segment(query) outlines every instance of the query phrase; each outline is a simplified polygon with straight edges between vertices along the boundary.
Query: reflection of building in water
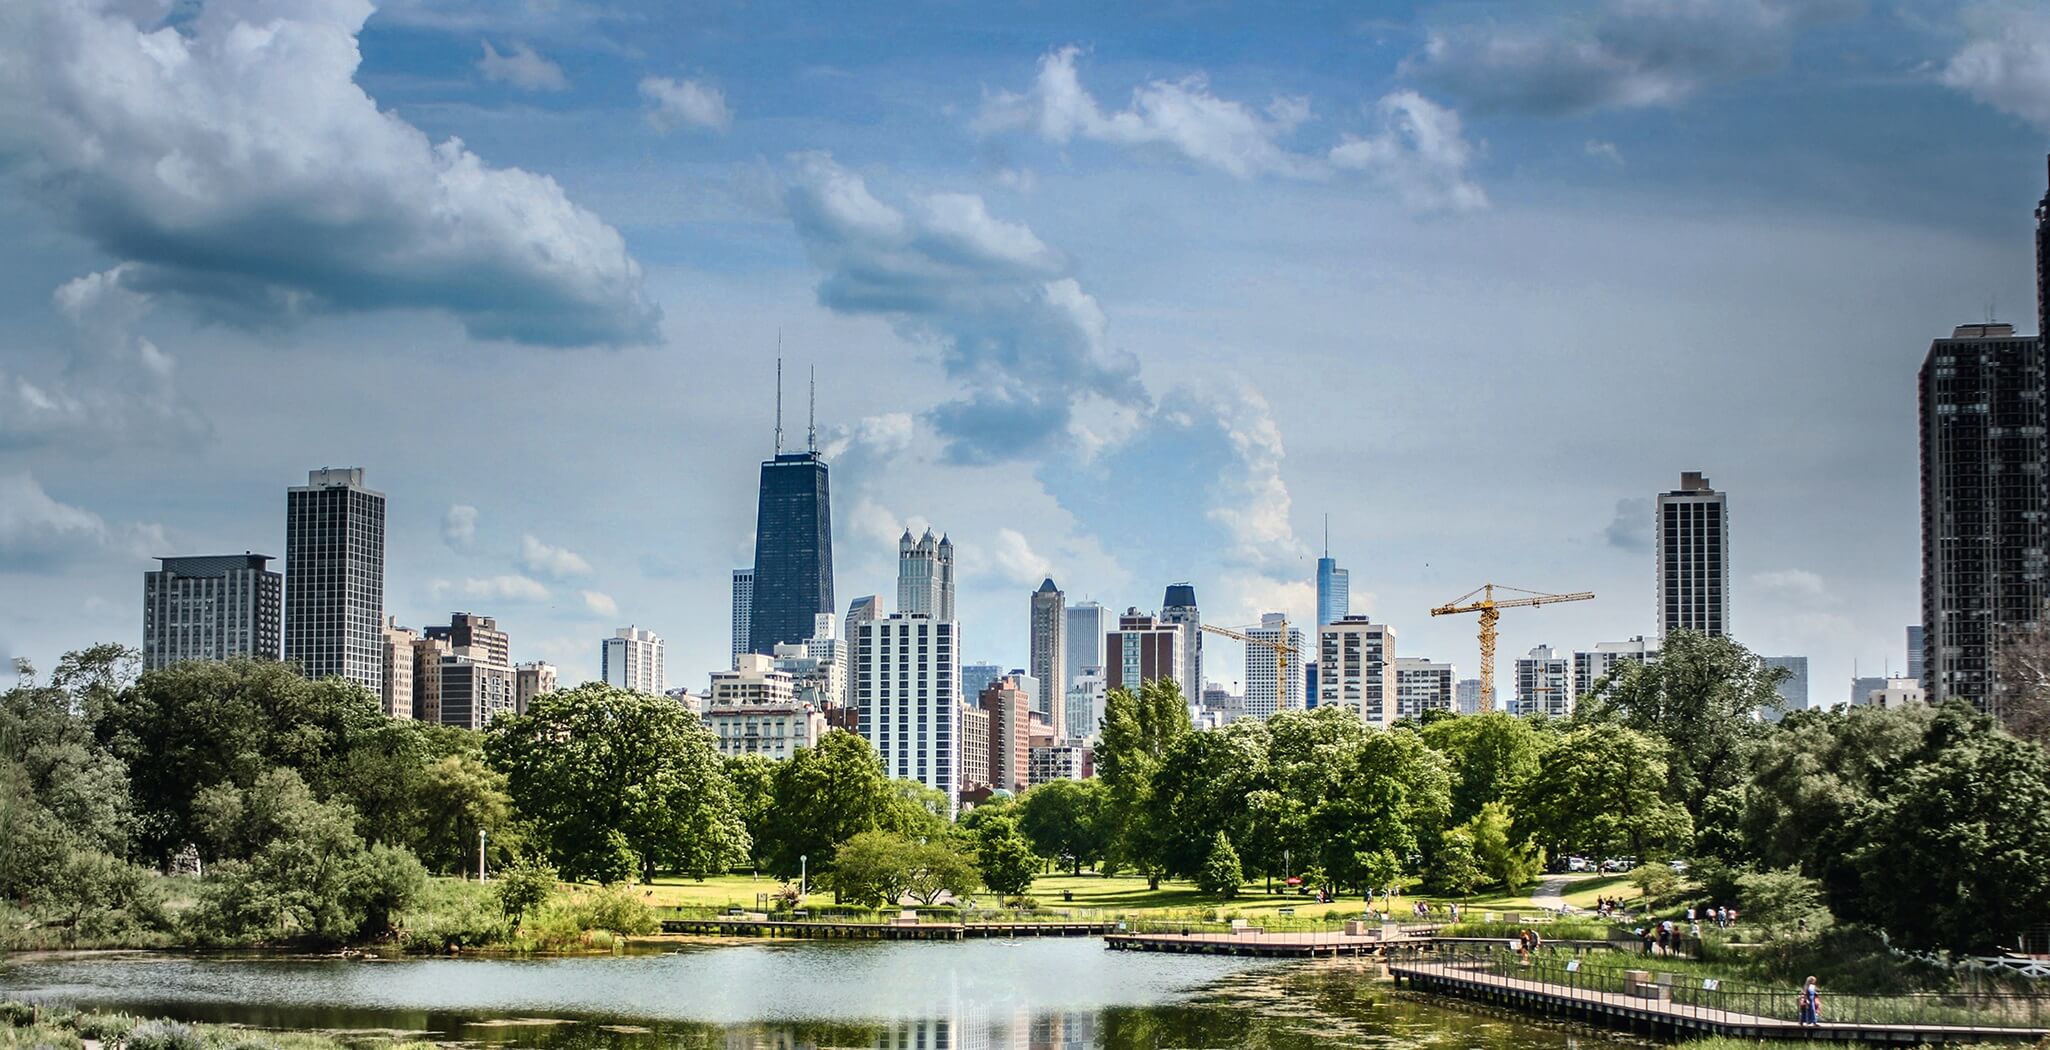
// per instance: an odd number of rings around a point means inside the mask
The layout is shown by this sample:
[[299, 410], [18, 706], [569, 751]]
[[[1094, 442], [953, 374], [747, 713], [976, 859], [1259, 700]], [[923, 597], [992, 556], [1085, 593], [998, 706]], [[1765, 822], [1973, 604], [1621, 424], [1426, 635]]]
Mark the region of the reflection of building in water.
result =
[[1086, 1012], [1064, 1013], [1041, 1014], [1032, 1023], [1029, 1050], [1093, 1050], [1097, 1045], [1096, 1038], [1095, 1014]]

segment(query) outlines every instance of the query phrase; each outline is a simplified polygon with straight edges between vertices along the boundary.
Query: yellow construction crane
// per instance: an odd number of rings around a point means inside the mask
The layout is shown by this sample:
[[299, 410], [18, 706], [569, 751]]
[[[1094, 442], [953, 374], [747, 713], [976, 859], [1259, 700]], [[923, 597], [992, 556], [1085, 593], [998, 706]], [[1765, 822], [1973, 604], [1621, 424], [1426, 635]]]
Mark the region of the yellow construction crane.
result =
[[[1254, 637], [1241, 631], [1207, 624], [1200, 624], [1201, 630], [1232, 639], [1247, 645], [1258, 645], [1274, 651], [1277, 659], [1277, 674], [1285, 680], [1288, 659], [1290, 654], [1301, 656], [1301, 651], [1285, 642], [1290, 625], [1284, 620], [1278, 624], [1277, 638]], [[1261, 630], [1273, 629], [1275, 625], [1262, 624]]]
[[1499, 610], [1507, 608], [1533, 607], [1562, 602], [1588, 600], [1595, 597], [1594, 592], [1580, 592], [1552, 594], [1501, 586], [1501, 590], [1514, 592], [1523, 596], [1498, 600], [1494, 595], [1499, 586], [1491, 583], [1431, 610], [1432, 616], [1472, 613], [1479, 613], [1479, 639], [1481, 659], [1480, 688], [1477, 710], [1484, 712], [1492, 709], [1494, 660]]

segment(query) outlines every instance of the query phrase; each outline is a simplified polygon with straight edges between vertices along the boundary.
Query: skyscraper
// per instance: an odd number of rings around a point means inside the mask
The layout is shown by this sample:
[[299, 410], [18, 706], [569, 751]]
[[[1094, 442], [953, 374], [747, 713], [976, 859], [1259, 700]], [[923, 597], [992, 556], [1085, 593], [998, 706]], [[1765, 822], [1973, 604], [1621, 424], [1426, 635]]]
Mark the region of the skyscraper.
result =
[[985, 663], [969, 663], [959, 665], [958, 677], [963, 701], [972, 704], [977, 703], [982, 691], [998, 679], [1003, 677], [1004, 669], [1001, 664]]
[[607, 684], [651, 695], [661, 695], [666, 688], [663, 639], [653, 631], [630, 626], [615, 630], [614, 635], [603, 640], [601, 647], [601, 677]]
[[1067, 606], [1064, 639], [1066, 660], [1063, 681], [1070, 686], [1080, 677], [1093, 671], [1099, 679], [1103, 676], [1106, 635], [1115, 626], [1107, 609], [1092, 600]]
[[1526, 656], [1516, 661], [1516, 691], [1511, 713], [1520, 716], [1538, 714], [1554, 717], [1565, 717], [1572, 714], [1575, 700], [1572, 661], [1554, 652], [1550, 646], [1542, 645], [1532, 648]]
[[1064, 713], [1066, 688], [1066, 617], [1065, 596], [1048, 577], [1031, 597], [1030, 614], [1030, 656], [1027, 668], [1039, 684], [1040, 695], [1036, 698], [1036, 709], [1048, 724], [1064, 736], [1066, 728]]
[[[1395, 632], [1388, 625], [1370, 622], [1367, 616], [1348, 615], [1320, 630], [1318, 648], [1319, 706], [1348, 708], [1369, 724], [1386, 727], [1396, 719], [1399, 693], [1395, 662]], [[1253, 677], [1255, 652], [1264, 651], [1271, 660], [1274, 651], [1251, 645], [1247, 647], [1249, 669], [1247, 707], [1249, 715], [1263, 719], [1273, 713], [1267, 687]]]
[[[1279, 651], [1266, 645], [1250, 644], [1245, 645], [1247, 712], [1253, 718], [1264, 719], [1281, 710], [1305, 710], [1304, 667], [1307, 652], [1300, 628], [1289, 625], [1284, 613], [1265, 613], [1261, 625], [1246, 632], [1249, 637], [1282, 644], [1294, 650], [1284, 658]], [[1339, 701], [1327, 698], [1324, 702], [1334, 703]]]
[[752, 610], [754, 571], [751, 567], [732, 569], [731, 602], [731, 655], [737, 656], [750, 651], [750, 620]]
[[[1456, 711], [1460, 714], [1475, 714], [1484, 709], [1481, 691], [1481, 682], [1477, 677], [1457, 680], [1454, 687]], [[1496, 709], [1494, 698], [1491, 694], [1486, 698], [1485, 709], [1491, 711]]]
[[[1122, 688], [1136, 692], [1145, 681], [1165, 679], [1174, 680], [1182, 670], [1181, 645], [1184, 633], [1180, 626], [1165, 623], [1134, 608], [1129, 608], [1118, 622], [1116, 629], [1106, 633], [1104, 681], [1106, 689]], [[1186, 685], [1182, 684], [1184, 696], [1191, 695]]]
[[1923, 627], [1918, 624], [1906, 626], [1906, 659], [1907, 677], [1922, 680], [1925, 668], [1925, 640]]
[[899, 613], [951, 621], [954, 617], [954, 547], [945, 535], [936, 539], [929, 527], [916, 542], [907, 528], [900, 540], [897, 601]]
[[1327, 625], [1337, 622], [1349, 614], [1349, 572], [1339, 567], [1335, 559], [1330, 556], [1328, 537], [1328, 518], [1327, 514], [1324, 554], [1317, 562], [1316, 588], [1317, 618], [1316, 627], [1320, 630]]
[[1455, 685], [1457, 678], [1455, 666], [1449, 663], [1437, 663], [1426, 658], [1398, 657], [1394, 662], [1397, 696], [1395, 718], [1418, 718], [1428, 711], [1456, 712]]
[[761, 464], [754, 567], [748, 625], [749, 651], [769, 656], [777, 643], [804, 641], [812, 632], [815, 614], [835, 610], [828, 466], [816, 448], [816, 426], [810, 427], [807, 450], [788, 453], [782, 452], [781, 365], [778, 361], [775, 455]]
[[1649, 642], [1642, 636], [1635, 636], [1627, 641], [1598, 643], [1593, 650], [1576, 651], [1573, 655], [1574, 672], [1573, 689], [1576, 697], [1589, 695], [1595, 682], [1627, 662], [1646, 663], [1655, 660], [1659, 651], [1657, 645]]
[[273, 661], [279, 656], [282, 576], [266, 568], [270, 556], [246, 553], [242, 555], [159, 558], [161, 569], [145, 573], [142, 658], [145, 671], [185, 660], [221, 660], [240, 655]]
[[861, 732], [875, 747], [889, 777], [914, 780], [946, 793], [952, 808], [960, 787], [960, 717], [962, 703], [956, 663], [960, 643], [958, 627], [954, 622], [896, 613], [885, 619], [864, 621], [853, 625], [855, 698]]
[[1919, 375], [1922, 527], [1922, 618], [1926, 693], [1936, 702], [1963, 698], [1983, 710], [2000, 712], [1994, 652], [2006, 632], [2034, 628], [2050, 590], [2045, 568], [2050, 568], [2050, 438], [2046, 438], [2046, 398], [2050, 398], [2041, 338], [2016, 336], [2010, 324], [1958, 325], [1950, 338], [1934, 340]]
[[558, 686], [558, 671], [554, 665], [544, 662], [528, 662], [515, 666], [515, 712], [523, 715], [535, 697], [555, 692]]
[[363, 487], [363, 468], [325, 468], [310, 471], [308, 485], [288, 489], [283, 656], [313, 680], [337, 675], [381, 695], [383, 666], [383, 603], [386, 496]]
[[851, 638], [852, 626], [857, 623], [879, 618], [879, 598], [875, 595], [864, 595], [851, 600], [845, 619], [847, 630], [847, 637]]
[[1782, 702], [1780, 712], [1760, 712], [1767, 720], [1776, 721], [1782, 715], [1807, 708], [1809, 695], [1808, 660], [1806, 656], [1760, 656], [1761, 663], [1765, 668], [1786, 670], [1789, 675], [1775, 687]]
[[398, 626], [393, 618], [387, 617], [382, 628], [383, 642], [383, 678], [382, 707], [387, 716], [399, 719], [414, 719], [416, 702], [414, 686], [415, 646], [422, 635], [409, 628]]
[[515, 678], [509, 655], [509, 635], [498, 629], [494, 618], [459, 612], [452, 614], [450, 624], [430, 626], [424, 630], [426, 638], [446, 644], [447, 649], [439, 655], [439, 724], [482, 730], [499, 714], [514, 712], [517, 706]]
[[1166, 587], [1160, 621], [1177, 627], [1181, 633], [1179, 653], [1179, 672], [1175, 675], [1185, 697], [1193, 700], [1200, 697], [1204, 679], [1203, 654], [1203, 638], [1200, 612], [1193, 586], [1187, 583], [1177, 583]]
[[1702, 473], [1690, 471], [1682, 473], [1680, 487], [1657, 496], [1657, 589], [1661, 643], [1669, 630], [1686, 629], [1715, 637], [1729, 634], [1729, 583], [1727, 494], [1715, 491]]

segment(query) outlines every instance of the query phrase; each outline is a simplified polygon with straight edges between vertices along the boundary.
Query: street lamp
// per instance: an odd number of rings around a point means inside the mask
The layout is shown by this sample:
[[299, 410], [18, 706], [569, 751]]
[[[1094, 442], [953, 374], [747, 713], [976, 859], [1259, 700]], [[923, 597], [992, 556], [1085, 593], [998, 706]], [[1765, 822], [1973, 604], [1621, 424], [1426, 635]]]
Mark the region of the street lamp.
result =
[[478, 867], [480, 884], [486, 881], [485, 854], [487, 837], [487, 832], [480, 828], [479, 835]]
[[800, 892], [800, 906], [803, 902], [804, 897], [808, 895], [808, 855], [801, 854], [800, 859], [801, 869]]

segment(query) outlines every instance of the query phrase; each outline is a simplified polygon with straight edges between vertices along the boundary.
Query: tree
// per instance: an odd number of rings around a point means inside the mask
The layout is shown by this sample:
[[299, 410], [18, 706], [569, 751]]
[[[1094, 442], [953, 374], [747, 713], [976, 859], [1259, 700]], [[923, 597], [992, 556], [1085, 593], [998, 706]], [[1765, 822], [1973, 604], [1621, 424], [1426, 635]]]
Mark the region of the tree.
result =
[[66, 944], [75, 946], [79, 938], [108, 936], [130, 931], [161, 928], [167, 924], [161, 883], [155, 874], [95, 849], [70, 849], [49, 880], [38, 888], [34, 899], [55, 914], [58, 924], [64, 928]]
[[763, 865], [766, 855], [767, 845], [773, 834], [770, 828], [774, 798], [774, 786], [778, 762], [761, 753], [726, 756], [723, 767], [735, 808], [749, 836], [751, 861], [758, 867]]
[[1432, 875], [1432, 883], [1443, 892], [1465, 898], [1470, 896], [1482, 883], [1486, 877], [1478, 859], [1474, 834], [1468, 827], [1459, 826], [1446, 829], [1442, 834], [1436, 862]]
[[1656, 661], [1626, 664], [1597, 681], [1576, 712], [1577, 722], [1612, 720], [1667, 744], [1665, 799], [1683, 808], [1697, 826], [1705, 822], [1707, 799], [1718, 790], [1741, 787], [1748, 773], [1750, 752], [1768, 730], [1756, 716], [1760, 710], [1778, 710], [1782, 702], [1776, 688], [1789, 671], [1766, 667], [1744, 646], [1728, 638], [1681, 630], [1666, 634]]
[[1030, 841], [1035, 854], [1065, 862], [1078, 876], [1084, 867], [1101, 857], [1105, 847], [1103, 822], [1104, 790], [1100, 779], [1078, 780], [1059, 779], [1033, 786], [1017, 802], [1019, 828]]
[[1457, 824], [1470, 820], [1484, 804], [1510, 797], [1538, 770], [1540, 759], [1556, 736], [1542, 723], [1493, 710], [1484, 714], [1436, 720], [1421, 728], [1422, 740], [1449, 759], [1452, 777], [1450, 822]]
[[1255, 870], [1287, 876], [1317, 864], [1324, 834], [1311, 823], [1327, 800], [1342, 793], [1344, 779], [1372, 730], [1353, 712], [1343, 707], [1330, 706], [1297, 712], [1279, 712], [1266, 721], [1268, 747], [1266, 785], [1247, 796], [1252, 823], [1261, 830], [1251, 841], [1239, 840], [1242, 861]]
[[223, 783], [204, 792], [196, 820], [212, 856], [225, 857], [200, 884], [200, 899], [186, 917], [193, 934], [203, 940], [239, 939], [254, 933], [331, 942], [356, 934], [363, 926], [365, 845], [354, 829], [355, 815], [343, 804], [316, 800], [294, 769], [275, 769], [246, 789]]
[[1152, 861], [1170, 877], [1193, 878], [1206, 868], [1217, 834], [1242, 842], [1253, 839], [1253, 813], [1248, 803], [1251, 794], [1266, 783], [1267, 731], [1261, 721], [1243, 720], [1210, 732], [1185, 734], [1171, 743], [1152, 774], [1143, 812]]
[[1223, 832], [1219, 831], [1214, 835], [1207, 855], [1195, 878], [1197, 888], [1207, 895], [1221, 899], [1230, 899], [1236, 897], [1243, 882], [1243, 874], [1239, 856]]
[[1885, 786], [1922, 745], [1937, 709], [1925, 706], [1885, 709], [1859, 706], [1836, 711], [1802, 711], [1788, 715], [1758, 749], [1752, 775], [1744, 790], [1740, 829], [1745, 853], [1767, 868], [1794, 867], [1848, 893], [1858, 879], [1846, 860], [1857, 844], [1851, 831], [1864, 810], [1887, 793]]
[[1318, 863], [1341, 885], [1369, 891], [1389, 886], [1403, 869], [1426, 862], [1425, 850], [1436, 846], [1450, 805], [1450, 778], [1443, 756], [1427, 747], [1413, 730], [1373, 731], [1339, 759], [1331, 794], [1315, 803], [1309, 818]]
[[895, 905], [908, 892], [910, 877], [904, 854], [910, 844], [910, 840], [889, 832], [871, 830], [858, 833], [841, 842], [833, 853], [828, 871], [824, 877], [831, 885], [837, 898], [857, 905]]
[[1745, 917], [1775, 933], [1795, 928], [1823, 913], [1820, 884], [1792, 867], [1765, 871], [1746, 871], [1737, 875], [1738, 899]]
[[1537, 772], [1518, 793], [1514, 801], [1518, 838], [1533, 838], [1554, 853], [1576, 850], [1623, 852], [1639, 857], [1684, 849], [1692, 837], [1692, 823], [1686, 811], [1663, 796], [1668, 783], [1667, 746], [1651, 737], [1618, 724], [1596, 723], [1570, 731], [1544, 757]]
[[1991, 719], [1955, 702], [1936, 713], [1922, 743], [1881, 787], [1882, 794], [1854, 818], [1850, 865], [1857, 882], [1830, 886], [1830, 903], [1840, 917], [1881, 927], [1902, 947], [1978, 954], [2017, 945], [2018, 933], [2050, 912], [2050, 753], [1997, 729]]
[[556, 890], [558, 875], [554, 868], [537, 858], [523, 856], [501, 869], [494, 890], [504, 914], [516, 927], [526, 916], [546, 903]]
[[355, 934], [360, 937], [382, 937], [393, 931], [395, 916], [413, 904], [425, 890], [428, 880], [426, 870], [412, 853], [402, 847], [376, 844], [358, 854], [348, 878], [348, 901], [357, 919]]
[[638, 876], [645, 881], [664, 868], [694, 875], [723, 869], [748, 855], [747, 834], [732, 805], [713, 737], [693, 714], [671, 700], [594, 682], [577, 688], [536, 696], [525, 714], [498, 718], [487, 732], [485, 753], [490, 766], [507, 777], [509, 792], [520, 812], [532, 819], [550, 860], [569, 878], [615, 882]]
[[981, 881], [993, 892], [1005, 896], [1018, 896], [1027, 893], [1043, 862], [1034, 852], [1031, 843], [1022, 833], [1015, 816], [1005, 813], [981, 821], [973, 833], [976, 862]]
[[[780, 763], [775, 771], [767, 829], [770, 836], [760, 852], [771, 873], [783, 880], [795, 879], [808, 862], [810, 872], [829, 872], [838, 861], [837, 847], [861, 833], [881, 829], [894, 804], [895, 797], [872, 745], [860, 735], [840, 729], [827, 732], [816, 747], [799, 749], [792, 757]], [[826, 880], [840, 894], [840, 881]]]
[[933, 905], [943, 896], [961, 897], [980, 884], [975, 862], [949, 837], [925, 842], [909, 842], [905, 850], [907, 869], [907, 892], [922, 904]]
[[444, 874], [463, 872], [474, 867], [479, 831], [484, 832], [491, 851], [501, 864], [510, 860], [519, 844], [513, 829], [513, 806], [506, 776], [486, 764], [481, 753], [463, 752], [424, 763], [413, 778], [417, 789], [411, 807], [419, 822], [399, 839], [413, 847], [429, 869]]
[[1482, 875], [1509, 892], [1515, 892], [1534, 881], [1543, 867], [1545, 853], [1526, 836], [1517, 836], [1511, 811], [1505, 803], [1497, 801], [1485, 804], [1462, 828], [1470, 842], [1474, 859]]
[[1170, 679], [1146, 680], [1137, 692], [1116, 688], [1106, 693], [1101, 737], [1095, 753], [1098, 775], [1105, 784], [1108, 852], [1112, 861], [1128, 863], [1145, 873], [1150, 886], [1156, 889], [1165, 871], [1161, 858], [1163, 829], [1147, 820], [1152, 779], [1164, 756], [1176, 741], [1194, 731], [1177, 683]]

